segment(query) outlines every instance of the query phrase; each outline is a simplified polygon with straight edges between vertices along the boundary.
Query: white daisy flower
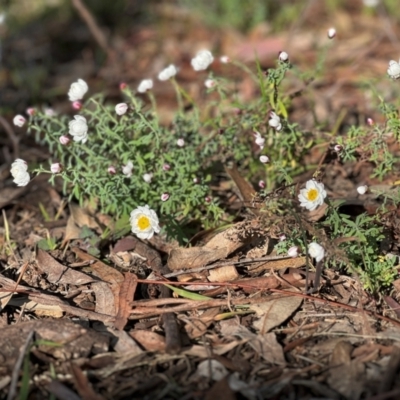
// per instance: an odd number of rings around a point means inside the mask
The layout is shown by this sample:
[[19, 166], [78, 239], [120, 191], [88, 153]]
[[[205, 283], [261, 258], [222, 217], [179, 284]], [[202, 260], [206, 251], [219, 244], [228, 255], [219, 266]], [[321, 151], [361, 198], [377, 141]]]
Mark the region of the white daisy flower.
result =
[[13, 182], [18, 186], [25, 186], [29, 183], [30, 179], [30, 175], [27, 171], [28, 167], [27, 162], [21, 159], [17, 159], [12, 163], [10, 172], [14, 179]]
[[157, 215], [154, 210], [150, 209], [148, 205], [140, 206], [131, 212], [130, 217], [130, 223], [132, 228], [132, 232], [141, 239], [149, 239], [153, 237], [154, 233], [160, 233], [159, 221]]
[[86, 82], [82, 79], [77, 79], [79, 80], [71, 84], [68, 94], [70, 102], [71, 101], [77, 101], [82, 99], [88, 90], [88, 86]]
[[151, 79], [146, 79], [141, 81], [137, 89], [139, 93], [144, 93], [153, 88], [153, 80]]
[[308, 249], [309, 255], [317, 261], [315, 262], [319, 262], [324, 258], [325, 254], [325, 251], [323, 247], [317, 243], [315, 242], [313, 242], [309, 244]]
[[400, 78], [400, 64], [397, 62], [393, 60], [392, 59], [389, 63], [389, 66], [387, 72], [389, 76], [393, 79], [397, 79]]
[[75, 115], [73, 120], [69, 122], [69, 133], [73, 136], [73, 140], [77, 142], [81, 142], [84, 143], [87, 141], [88, 137], [87, 133], [88, 129], [86, 118], [80, 115]]
[[327, 194], [324, 188], [324, 184], [314, 180], [310, 180], [306, 182], [306, 188], [302, 189], [298, 197], [301, 207], [305, 207], [307, 210], [312, 211], [314, 210], [324, 203], [324, 200]]
[[172, 64], [166, 68], [161, 71], [158, 75], [158, 79], [161, 81], [165, 81], [168, 80], [176, 75], [177, 73], [178, 72], [176, 67]]
[[214, 59], [212, 53], [208, 50], [200, 50], [196, 55], [191, 61], [192, 66], [195, 71], [199, 71], [207, 69]]

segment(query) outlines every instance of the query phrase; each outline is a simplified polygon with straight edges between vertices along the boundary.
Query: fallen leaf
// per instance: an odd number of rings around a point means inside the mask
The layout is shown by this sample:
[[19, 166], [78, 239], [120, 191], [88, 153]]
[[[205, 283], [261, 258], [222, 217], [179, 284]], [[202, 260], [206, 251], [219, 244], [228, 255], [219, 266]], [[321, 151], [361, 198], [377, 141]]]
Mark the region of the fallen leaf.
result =
[[124, 276], [125, 278], [120, 287], [119, 296], [119, 303], [118, 312], [115, 321], [114, 325], [116, 329], [121, 330], [124, 328], [127, 323], [132, 307], [131, 304], [133, 300], [137, 285], [137, 277], [134, 273], [127, 272]]
[[151, 331], [141, 330], [130, 330], [129, 335], [139, 343], [145, 350], [150, 351], [161, 351], [161, 352], [165, 351], [166, 346], [165, 337], [161, 335]]
[[290, 297], [281, 297], [271, 301], [250, 305], [249, 308], [255, 311], [259, 319], [254, 321], [253, 326], [256, 330], [260, 331], [260, 335], [269, 331], [273, 328], [280, 325], [284, 322], [299, 308], [302, 303], [302, 297], [292, 296]]
[[94, 281], [93, 278], [81, 272], [63, 265], [57, 261], [46, 252], [44, 250], [38, 249], [36, 259], [37, 265], [40, 271], [45, 274], [48, 281], [52, 283], [61, 284], [66, 284], [81, 285], [89, 283]]

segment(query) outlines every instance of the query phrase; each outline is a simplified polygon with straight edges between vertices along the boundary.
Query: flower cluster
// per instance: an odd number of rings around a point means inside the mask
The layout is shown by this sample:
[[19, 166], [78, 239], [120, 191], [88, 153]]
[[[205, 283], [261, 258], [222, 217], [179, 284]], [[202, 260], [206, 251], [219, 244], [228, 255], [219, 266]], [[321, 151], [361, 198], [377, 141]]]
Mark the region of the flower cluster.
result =
[[274, 128], [276, 131], [280, 131], [282, 130], [282, 126], [280, 118], [275, 112], [271, 111], [269, 115], [269, 119], [268, 123], [270, 127]]

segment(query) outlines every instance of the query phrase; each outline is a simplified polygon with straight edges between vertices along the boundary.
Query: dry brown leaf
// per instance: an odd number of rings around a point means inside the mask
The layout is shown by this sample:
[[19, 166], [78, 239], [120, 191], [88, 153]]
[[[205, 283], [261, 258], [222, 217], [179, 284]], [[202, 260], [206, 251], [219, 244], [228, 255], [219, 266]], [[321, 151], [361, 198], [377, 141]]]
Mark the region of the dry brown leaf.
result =
[[217, 268], [213, 270], [210, 270], [209, 273], [208, 280], [211, 282], [225, 282], [232, 281], [238, 278], [239, 274], [234, 266], [222, 266], [224, 267]]
[[86, 226], [91, 229], [95, 230], [97, 233], [101, 233], [102, 231], [101, 227], [99, 225], [96, 221], [94, 217], [89, 214], [88, 211], [82, 208], [78, 205], [73, 203], [69, 203], [70, 213], [76, 225], [81, 228], [84, 226]]
[[226, 258], [230, 254], [242, 246], [251, 242], [259, 238], [260, 233], [260, 229], [256, 223], [250, 223], [246, 221], [237, 224], [216, 235], [203, 247], [180, 248], [171, 250], [169, 258], [168, 265], [171, 271], [182, 269], [189, 269], [201, 267], [217, 260]]
[[78, 239], [80, 236], [81, 229], [79, 228], [75, 222], [73, 217], [69, 216], [65, 230], [65, 232], [61, 247], [64, 247], [69, 241], [74, 239]]
[[95, 312], [112, 316], [115, 316], [117, 313], [117, 309], [116, 302], [118, 299], [114, 297], [114, 295], [110, 285], [105, 282], [94, 282], [91, 286], [94, 293], [96, 302], [95, 305]]
[[63, 310], [59, 305], [43, 304], [39, 303], [35, 301], [30, 301], [26, 298], [14, 298], [8, 303], [13, 306], [20, 307], [24, 306], [25, 312], [34, 312], [38, 316], [43, 316], [55, 318], [61, 318], [64, 314]]
[[99, 300], [99, 304], [98, 306], [96, 297], [96, 308], [110, 310], [114, 310], [110, 315], [114, 316], [118, 314], [119, 306], [119, 301], [120, 287], [125, 277], [120, 272], [104, 263], [91, 255], [86, 253], [75, 247], [71, 249], [78, 257], [84, 261], [94, 261], [90, 266], [94, 275], [98, 277], [105, 282], [110, 285], [112, 296], [108, 293], [107, 295], [108, 290], [101, 285], [97, 286], [98, 290], [97, 294]]
[[128, 334], [134, 338], [145, 350], [150, 351], [161, 351], [161, 352], [165, 351], [166, 345], [165, 338], [157, 333], [151, 331], [141, 330], [131, 330]]
[[59, 284], [66, 284], [81, 285], [89, 283], [94, 281], [93, 278], [79, 271], [75, 270], [63, 265], [57, 261], [46, 252], [44, 250], [38, 249], [36, 258], [37, 266], [41, 272], [47, 275], [47, 280], [52, 283]]
[[132, 273], [128, 272], [124, 274], [125, 278], [120, 287], [119, 298], [119, 303], [118, 312], [115, 321], [114, 325], [116, 329], [121, 330], [124, 328], [127, 323], [132, 307], [131, 304], [133, 300], [137, 285], [137, 276]]
[[306, 256], [303, 257], [289, 258], [278, 260], [272, 260], [265, 262], [256, 263], [247, 268], [250, 269], [252, 274], [258, 274], [266, 270], [272, 270], [270, 269], [276, 270], [288, 268], [300, 268], [306, 265]]
[[356, 360], [351, 360], [351, 354], [353, 347], [350, 343], [342, 340], [335, 347], [332, 353], [330, 364], [330, 368], [328, 380], [329, 385], [347, 399], [350, 400], [355, 400], [359, 399], [365, 386], [365, 381], [366, 377], [364, 364]]
[[214, 307], [206, 310], [200, 315], [196, 317], [194, 316], [191, 317], [190, 322], [185, 325], [185, 329], [188, 336], [192, 339], [199, 337], [206, 333], [208, 328], [214, 321], [214, 317], [220, 313], [219, 307]]
[[253, 304], [249, 306], [251, 310], [254, 310], [259, 318], [253, 322], [253, 327], [260, 332], [261, 335], [269, 331], [273, 328], [280, 325], [285, 321], [299, 308], [302, 303], [302, 297], [292, 296], [290, 297], [281, 297], [274, 300], [263, 303]]
[[286, 363], [282, 347], [277, 340], [275, 333], [258, 334], [258, 335], [251, 332], [245, 327], [241, 325], [236, 325], [235, 329], [232, 332], [233, 335], [241, 338], [242, 339], [246, 339], [248, 344], [263, 358], [270, 363], [281, 365], [286, 365]]

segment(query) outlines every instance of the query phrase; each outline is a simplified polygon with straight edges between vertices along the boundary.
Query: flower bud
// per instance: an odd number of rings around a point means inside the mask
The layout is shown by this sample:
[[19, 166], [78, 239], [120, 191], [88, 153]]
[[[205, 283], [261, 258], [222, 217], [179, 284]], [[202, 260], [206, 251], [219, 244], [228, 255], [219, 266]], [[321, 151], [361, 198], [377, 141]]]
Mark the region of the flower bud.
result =
[[56, 112], [52, 108], [48, 107], [44, 109], [44, 111], [45, 115], [49, 117], [53, 117], [56, 116]]
[[281, 51], [279, 54], [279, 60], [283, 62], [287, 62], [289, 59], [289, 55], [285, 51]]
[[220, 62], [224, 64], [226, 64], [230, 62], [231, 61], [229, 57], [225, 55], [224, 55], [220, 57]]
[[212, 199], [210, 196], [206, 196], [204, 200], [208, 203], [211, 203]]
[[321, 262], [325, 255], [325, 250], [322, 246], [315, 242], [313, 242], [309, 244], [308, 249], [309, 255], [317, 261], [315, 262]]
[[82, 103], [79, 101], [74, 101], [72, 104], [72, 108], [76, 110], [80, 110], [82, 107]]
[[28, 107], [30, 108], [27, 108], [26, 113], [30, 116], [34, 116], [36, 113], [36, 109], [32, 107]]
[[185, 144], [185, 142], [183, 138], [179, 138], [177, 141], [177, 145], [180, 147], [183, 147]]
[[60, 136], [59, 140], [62, 145], [67, 145], [69, 144], [71, 139], [67, 135], [64, 135]]
[[265, 181], [261, 180], [258, 182], [258, 186], [262, 189], [263, 189], [267, 186], [266, 185]]
[[13, 122], [15, 126], [19, 127], [23, 127], [26, 122], [26, 120], [24, 116], [18, 114], [13, 118]]
[[339, 153], [343, 150], [343, 146], [339, 144], [336, 144], [334, 147], [334, 151], [338, 153]]
[[161, 200], [165, 202], [166, 201], [169, 199], [170, 195], [170, 194], [166, 192], [161, 195]]
[[285, 241], [286, 239], [286, 235], [285, 234], [281, 234], [280, 236], [279, 234], [279, 240], [281, 241]]
[[333, 28], [328, 29], [327, 34], [327, 35], [329, 39], [333, 39], [336, 35], [336, 29], [332, 27]]
[[146, 79], [141, 81], [137, 89], [138, 92], [140, 93], [144, 93], [153, 88], [153, 80], [151, 79]]
[[128, 109], [128, 105], [125, 103], [120, 103], [115, 106], [115, 110], [117, 114], [117, 115], [121, 116], [125, 114], [126, 113]]
[[373, 119], [371, 118], [367, 118], [367, 124], [370, 126], [374, 126], [374, 124], [375, 124]]
[[215, 87], [217, 83], [216, 82], [215, 80], [211, 79], [207, 79], [204, 83], [205, 86], [210, 89], [211, 88]]
[[116, 168], [113, 166], [109, 166], [107, 170], [109, 174], [110, 173], [111, 175], [115, 175], [116, 173]]
[[119, 88], [121, 91], [127, 88], [127, 83], [123, 82], [122, 81], [119, 85]]
[[171, 167], [169, 164], [165, 163], [166, 164], [163, 164], [162, 168], [164, 171], [168, 171], [172, 168]]
[[269, 161], [269, 157], [265, 155], [261, 155], [259, 158], [260, 161], [264, 164], [268, 163]]
[[198, 177], [194, 177], [196, 178], [193, 178], [193, 182], [194, 184], [198, 184], [200, 181]]
[[357, 191], [360, 195], [364, 195], [368, 190], [368, 186], [367, 185], [364, 185], [357, 187]]
[[153, 174], [151, 173], [145, 173], [143, 176], [143, 180], [147, 183], [151, 183], [153, 176]]
[[298, 257], [299, 253], [299, 250], [297, 246], [293, 246], [288, 249], [288, 253], [287, 253], [290, 257], [294, 258]]
[[53, 174], [55, 174], [60, 173], [62, 170], [62, 165], [59, 163], [52, 163], [50, 169]]

